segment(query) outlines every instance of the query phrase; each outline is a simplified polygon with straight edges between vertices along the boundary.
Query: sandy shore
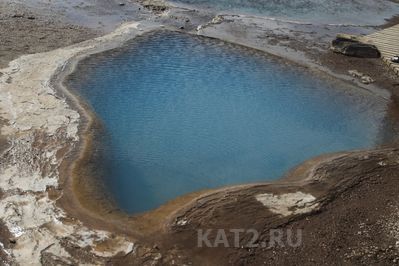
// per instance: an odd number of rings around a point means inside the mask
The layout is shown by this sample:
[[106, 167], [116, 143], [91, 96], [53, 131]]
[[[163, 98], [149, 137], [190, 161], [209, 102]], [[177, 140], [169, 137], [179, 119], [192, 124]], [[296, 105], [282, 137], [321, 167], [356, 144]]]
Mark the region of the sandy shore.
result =
[[[117, 264], [150, 265], [188, 264], [200, 265], [253, 264], [331, 264], [340, 256], [342, 263], [391, 263], [398, 258], [397, 193], [399, 188], [395, 174], [399, 167], [399, 154], [394, 143], [376, 150], [352, 152], [322, 156], [311, 160], [294, 169], [284, 178], [274, 183], [247, 185], [195, 193], [175, 200], [152, 212], [140, 216], [130, 217], [114, 209], [99, 192], [92, 180], [75, 169], [82, 169], [75, 157], [87, 158], [92, 140], [86, 133], [97, 123], [92, 115], [86, 111], [79, 100], [62, 86], [63, 78], [71, 72], [78, 61], [88, 55], [115, 48], [138, 35], [154, 30], [169, 28], [219, 39], [264, 51], [321, 74], [355, 85], [361, 84], [346, 75], [347, 68], [356, 68], [378, 80], [375, 85], [363, 87], [385, 100], [392, 99], [388, 116], [396, 127], [396, 81], [378, 60], [364, 60], [341, 57], [327, 52], [327, 40], [343, 27], [326, 26], [314, 33], [315, 25], [300, 25], [245, 16], [224, 16], [171, 7], [160, 9], [158, 4], [142, 9], [145, 20], [126, 23], [116, 29], [93, 27], [91, 23], [79, 25], [73, 42], [79, 42], [83, 32], [87, 32], [87, 41], [54, 50], [50, 46], [22, 52], [11, 48], [2, 64], [15, 57], [6, 68], [0, 69], [0, 114], [2, 123], [0, 145], [2, 155], [0, 187], [1, 257], [4, 263], [55, 265], [59, 263]], [[266, 239], [268, 230], [275, 228], [300, 228], [304, 230], [304, 245], [296, 249], [236, 248], [197, 248], [197, 232], [198, 228], [254, 228], [261, 232], [259, 239]], [[21, 54], [41, 49], [50, 51], [17, 58]], [[344, 27], [355, 32], [366, 33], [374, 29]], [[62, 33], [64, 28], [71, 29], [63, 24], [53, 30]], [[30, 19], [31, 15], [17, 16], [10, 19]], [[298, 32], [305, 33], [304, 37], [297, 37]], [[101, 34], [105, 36], [90, 39]]]

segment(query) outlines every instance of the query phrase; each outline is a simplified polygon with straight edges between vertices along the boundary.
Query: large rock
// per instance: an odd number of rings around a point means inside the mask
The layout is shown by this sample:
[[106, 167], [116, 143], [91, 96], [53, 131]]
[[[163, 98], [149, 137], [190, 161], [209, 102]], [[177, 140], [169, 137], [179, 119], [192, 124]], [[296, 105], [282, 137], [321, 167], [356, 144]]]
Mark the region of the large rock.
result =
[[334, 52], [343, 54], [349, 56], [365, 58], [379, 58], [381, 55], [377, 47], [371, 44], [362, 43], [357, 36], [350, 35], [344, 34], [338, 34], [336, 39], [332, 41], [332, 45], [331, 48]]

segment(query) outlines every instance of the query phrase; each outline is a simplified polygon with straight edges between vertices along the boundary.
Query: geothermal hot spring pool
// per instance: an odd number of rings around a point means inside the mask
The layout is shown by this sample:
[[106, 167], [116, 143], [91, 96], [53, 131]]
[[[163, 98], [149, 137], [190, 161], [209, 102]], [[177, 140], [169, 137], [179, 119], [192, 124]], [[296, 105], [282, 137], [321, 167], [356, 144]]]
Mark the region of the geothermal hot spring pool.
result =
[[229, 185], [269, 181], [279, 177], [298, 164], [312, 157], [326, 153], [371, 147], [380, 143], [387, 102], [371, 93], [342, 83], [329, 81], [300, 68], [285, 64], [262, 53], [214, 40], [172, 32], [164, 31], [140, 36], [122, 48], [84, 59], [68, 80], [68, 85], [84, 98], [102, 123], [102, 145], [97, 147], [101, 154], [97, 167], [101, 170], [105, 186], [121, 209], [129, 213], [137, 213], [153, 209], [177, 197], [190, 192]]

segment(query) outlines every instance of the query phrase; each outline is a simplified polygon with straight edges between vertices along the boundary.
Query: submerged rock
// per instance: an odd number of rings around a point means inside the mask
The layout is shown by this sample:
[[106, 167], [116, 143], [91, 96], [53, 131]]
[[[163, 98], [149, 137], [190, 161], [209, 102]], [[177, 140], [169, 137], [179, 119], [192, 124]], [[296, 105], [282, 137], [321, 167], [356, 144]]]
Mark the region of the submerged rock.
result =
[[379, 58], [381, 55], [377, 47], [371, 44], [362, 43], [358, 37], [353, 35], [343, 34], [338, 34], [336, 38], [332, 42], [331, 50], [337, 53], [340, 53], [349, 56], [365, 58]]

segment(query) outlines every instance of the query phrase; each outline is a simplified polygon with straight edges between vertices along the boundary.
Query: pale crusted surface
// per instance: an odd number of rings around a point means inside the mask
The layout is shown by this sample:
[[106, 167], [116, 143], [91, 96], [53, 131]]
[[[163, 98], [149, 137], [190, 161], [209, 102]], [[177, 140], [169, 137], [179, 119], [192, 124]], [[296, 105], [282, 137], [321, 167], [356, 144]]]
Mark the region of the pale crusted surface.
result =
[[80, 119], [79, 113], [68, 106], [66, 99], [57, 95], [50, 82], [53, 75], [73, 57], [82, 53], [89, 53], [102, 49], [109, 43], [117, 43], [133, 37], [146, 29], [138, 29], [139, 23], [131, 23], [123, 25], [111, 34], [73, 46], [44, 53], [24, 56], [11, 62], [8, 68], [0, 70], [3, 74], [0, 78], [0, 118], [9, 122], [1, 128], [1, 133], [7, 137], [10, 147], [2, 155], [0, 171], [0, 185], [5, 195], [0, 202], [0, 217], [16, 239], [16, 244], [12, 249], [6, 250], [10, 260], [20, 265], [36, 265], [53, 261], [76, 264], [76, 258], [72, 257], [64, 247], [69, 246], [85, 248], [86, 257], [91, 257], [90, 263], [99, 264], [106, 257], [115, 256], [118, 252], [127, 253], [133, 251], [134, 245], [130, 240], [122, 236], [117, 236], [108, 232], [88, 229], [78, 221], [62, 222], [67, 216], [48, 195], [47, 188], [58, 186], [58, 168], [63, 158], [58, 155], [61, 149], [70, 148], [77, 144], [79, 139], [78, 130]]
[[267, 193], [256, 195], [256, 199], [260, 202], [265, 206], [269, 208], [269, 210], [273, 212], [284, 216], [288, 216], [294, 214], [306, 213], [311, 211], [319, 205], [313, 201], [317, 200], [313, 195], [305, 193], [298, 191], [299, 192], [275, 195], [273, 194]]

